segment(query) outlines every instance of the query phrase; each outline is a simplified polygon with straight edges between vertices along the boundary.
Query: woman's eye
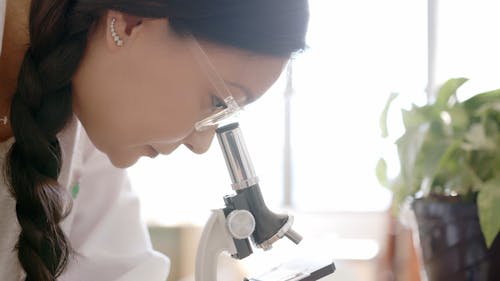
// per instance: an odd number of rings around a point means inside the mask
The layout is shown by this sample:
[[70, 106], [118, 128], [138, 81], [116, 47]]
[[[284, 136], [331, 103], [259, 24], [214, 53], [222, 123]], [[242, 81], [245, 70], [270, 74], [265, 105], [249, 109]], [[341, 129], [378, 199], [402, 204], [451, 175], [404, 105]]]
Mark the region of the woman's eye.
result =
[[212, 104], [214, 108], [219, 109], [224, 109], [226, 108], [226, 104], [225, 103], [222, 99], [217, 96], [213, 95], [212, 98]]

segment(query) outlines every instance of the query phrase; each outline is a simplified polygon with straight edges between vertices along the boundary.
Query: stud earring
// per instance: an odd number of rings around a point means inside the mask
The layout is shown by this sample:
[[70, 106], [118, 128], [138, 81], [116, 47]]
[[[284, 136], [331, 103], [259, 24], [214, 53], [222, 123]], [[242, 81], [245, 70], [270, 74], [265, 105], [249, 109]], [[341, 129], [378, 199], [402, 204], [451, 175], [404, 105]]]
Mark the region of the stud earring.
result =
[[110, 28], [111, 34], [116, 45], [120, 47], [123, 46], [123, 41], [119, 36], [115, 29], [115, 25], [116, 19], [114, 18], [111, 19]]

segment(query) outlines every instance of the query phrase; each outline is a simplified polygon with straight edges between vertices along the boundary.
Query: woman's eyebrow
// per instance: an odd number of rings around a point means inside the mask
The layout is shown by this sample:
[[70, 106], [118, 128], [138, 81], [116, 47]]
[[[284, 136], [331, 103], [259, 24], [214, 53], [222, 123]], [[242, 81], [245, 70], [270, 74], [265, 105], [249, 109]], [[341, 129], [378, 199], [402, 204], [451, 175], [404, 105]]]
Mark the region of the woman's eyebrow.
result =
[[227, 84], [237, 88], [243, 92], [245, 96], [245, 100], [246, 104], [253, 102], [254, 98], [254, 96], [250, 90], [246, 87], [236, 82], [230, 81], [226, 81]]

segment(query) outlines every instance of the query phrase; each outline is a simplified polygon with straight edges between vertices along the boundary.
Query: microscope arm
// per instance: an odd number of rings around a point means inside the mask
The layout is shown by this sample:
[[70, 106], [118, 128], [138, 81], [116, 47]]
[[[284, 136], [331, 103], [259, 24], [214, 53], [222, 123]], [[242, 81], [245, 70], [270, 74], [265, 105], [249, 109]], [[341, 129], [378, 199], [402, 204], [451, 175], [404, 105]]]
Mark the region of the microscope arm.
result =
[[252, 250], [248, 239], [255, 230], [255, 220], [252, 214], [245, 210], [234, 210], [227, 214], [227, 209], [212, 210], [212, 214], [205, 225], [198, 247], [196, 261], [195, 281], [213, 281], [217, 280], [217, 264], [219, 255], [223, 252], [230, 254], [232, 258], [240, 259], [244, 258], [251, 254]]
[[212, 213], [204, 228], [199, 244], [197, 253], [196, 262], [195, 281], [213, 281], [217, 280], [217, 268], [218, 258], [221, 253], [225, 251], [232, 255], [236, 254], [237, 250], [232, 238], [226, 227], [226, 219], [222, 210], [212, 210]]

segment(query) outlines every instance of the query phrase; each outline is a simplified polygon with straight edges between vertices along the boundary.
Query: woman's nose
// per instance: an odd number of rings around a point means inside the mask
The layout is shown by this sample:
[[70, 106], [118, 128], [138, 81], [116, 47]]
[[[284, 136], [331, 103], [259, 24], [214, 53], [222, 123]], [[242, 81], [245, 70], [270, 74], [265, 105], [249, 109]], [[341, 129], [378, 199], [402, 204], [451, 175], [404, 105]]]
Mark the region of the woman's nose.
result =
[[196, 154], [203, 154], [209, 149], [215, 134], [215, 130], [216, 128], [214, 127], [200, 132], [196, 131], [194, 131], [185, 139], [184, 140], [183, 144]]

